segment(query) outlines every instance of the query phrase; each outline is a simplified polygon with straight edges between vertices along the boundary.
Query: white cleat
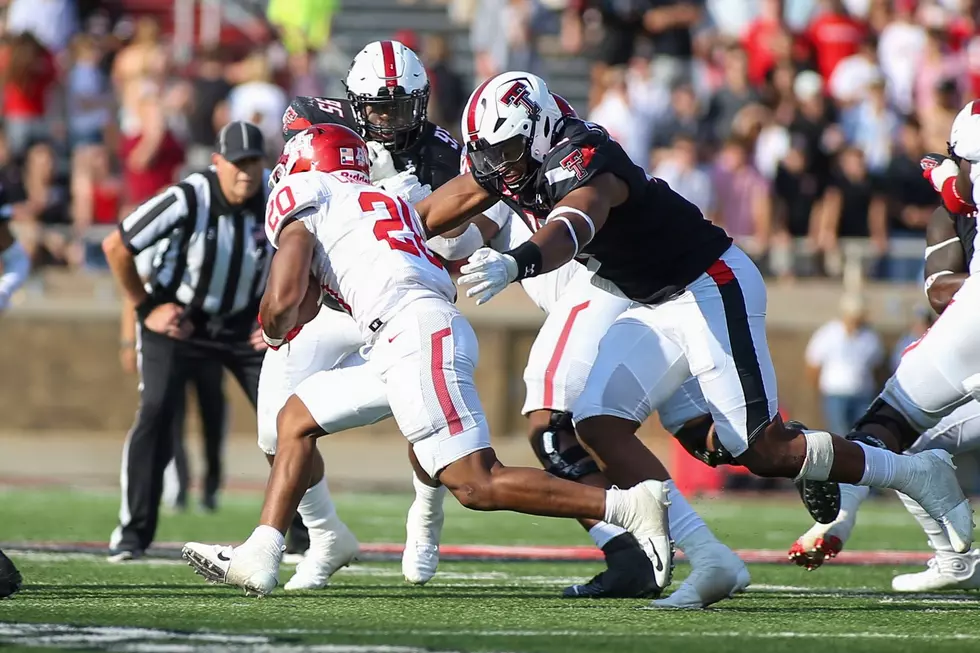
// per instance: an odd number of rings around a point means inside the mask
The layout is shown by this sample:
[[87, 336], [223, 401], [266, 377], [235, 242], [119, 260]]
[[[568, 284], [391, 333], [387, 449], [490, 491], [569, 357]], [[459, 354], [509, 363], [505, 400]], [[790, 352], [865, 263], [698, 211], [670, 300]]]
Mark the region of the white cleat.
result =
[[210, 582], [232, 585], [242, 588], [247, 596], [265, 596], [275, 589], [278, 584], [278, 573], [282, 552], [262, 551], [252, 547], [240, 546], [236, 548], [190, 542], [183, 547], [182, 556], [197, 572]]
[[928, 450], [911, 456], [918, 466], [912, 483], [904, 493], [918, 503], [929, 515], [943, 526], [955, 552], [962, 553], [969, 551], [973, 541], [973, 511], [960, 486], [950, 454], [941, 450]]
[[336, 529], [324, 533], [314, 529], [310, 529], [310, 546], [305, 556], [297, 565], [294, 574], [284, 586], [284, 590], [313, 590], [325, 587], [334, 573], [356, 560], [359, 550], [359, 544], [356, 538], [344, 523], [338, 520], [339, 525]]
[[234, 548], [230, 546], [212, 545], [194, 542], [187, 542], [182, 549], [182, 557], [195, 571], [199, 575], [203, 576], [209, 584], [224, 584], [234, 553]]
[[444, 523], [443, 501], [446, 491], [444, 486], [427, 501], [425, 497], [417, 496], [408, 512], [406, 524], [406, 542], [402, 558], [402, 572], [406, 581], [416, 585], [423, 585], [433, 578], [437, 571], [440, 555], [439, 544]]
[[673, 556], [674, 544], [669, 535], [668, 518], [668, 489], [662, 481], [647, 480], [626, 491], [630, 501], [631, 513], [628, 517], [629, 526], [623, 526], [632, 533], [652, 562], [654, 570], [654, 578], [657, 585], [661, 590], [670, 585], [674, 564]]
[[402, 557], [402, 569], [405, 580], [410, 583], [421, 586], [433, 578], [437, 570], [440, 556], [439, 545], [421, 542], [407, 542]]
[[665, 598], [652, 601], [645, 609], [702, 609], [745, 590], [749, 585], [751, 580], [747, 567], [733, 551], [719, 542], [699, 551], [691, 573], [678, 589]]
[[926, 571], [896, 576], [892, 582], [892, 590], [899, 592], [921, 592], [958, 589], [963, 590], [980, 589], [980, 550], [975, 549], [964, 554], [937, 552], [936, 556], [928, 561]]

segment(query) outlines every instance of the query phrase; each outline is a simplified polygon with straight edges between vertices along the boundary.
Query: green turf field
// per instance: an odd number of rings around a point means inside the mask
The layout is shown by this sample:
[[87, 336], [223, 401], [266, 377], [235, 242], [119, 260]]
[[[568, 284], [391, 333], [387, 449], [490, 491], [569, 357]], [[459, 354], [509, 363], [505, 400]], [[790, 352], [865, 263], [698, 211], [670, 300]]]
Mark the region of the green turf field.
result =
[[[209, 586], [178, 561], [156, 560], [112, 566], [96, 556], [12, 552], [25, 575], [26, 589], [12, 600], [0, 603], [0, 648], [11, 650], [28, 646], [119, 651], [260, 651], [274, 653], [297, 651], [411, 653], [420, 649], [447, 651], [617, 651], [747, 651], [980, 651], [980, 602], [975, 594], [898, 595], [887, 591], [892, 576], [912, 568], [832, 565], [811, 574], [788, 565], [752, 565], [753, 586], [748, 593], [703, 612], [639, 611], [646, 601], [570, 601], [556, 598], [564, 585], [588, 577], [600, 569], [595, 563], [444, 562], [437, 577], [422, 589], [404, 584], [397, 562], [360, 563], [337, 574], [330, 589], [298, 594], [279, 591], [263, 599], [247, 599], [232, 588]], [[104, 541], [113, 527], [117, 501], [115, 493], [19, 490], [0, 492], [0, 541]], [[735, 548], [784, 549], [808, 525], [801, 507], [791, 499], [769, 500], [703, 500], [696, 506], [719, 536]], [[578, 526], [557, 520], [465, 512], [449, 500], [444, 542], [459, 544], [588, 544]], [[186, 514], [163, 517], [159, 540], [239, 541], [249, 534], [258, 511], [258, 495], [228, 496], [217, 515]], [[399, 542], [402, 538], [407, 495], [338, 495], [339, 512], [363, 542]], [[924, 539], [895, 500], [867, 504], [850, 548], [925, 549]], [[675, 585], [688, 573], [688, 566], [680, 564], [675, 575]], [[293, 571], [287, 564], [281, 573], [283, 583]]]

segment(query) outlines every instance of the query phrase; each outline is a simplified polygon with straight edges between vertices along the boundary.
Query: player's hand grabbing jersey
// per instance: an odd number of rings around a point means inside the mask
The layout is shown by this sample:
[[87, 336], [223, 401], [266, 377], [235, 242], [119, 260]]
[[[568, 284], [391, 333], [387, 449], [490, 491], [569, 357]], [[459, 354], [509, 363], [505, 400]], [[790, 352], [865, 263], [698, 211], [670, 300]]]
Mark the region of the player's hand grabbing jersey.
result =
[[[391, 153], [396, 169], [401, 172], [412, 167], [421, 184], [428, 184], [433, 190], [457, 176], [462, 148], [447, 131], [427, 121], [420, 137], [414, 145], [406, 150]], [[296, 97], [283, 115], [283, 136], [286, 141], [312, 124], [329, 123], [341, 124], [360, 133], [352, 106], [347, 100], [312, 97]]]
[[529, 226], [534, 230], [540, 227], [548, 213], [570, 192], [588, 183], [598, 175], [610, 172], [628, 185], [629, 196], [626, 202], [611, 209], [608, 220], [581, 252], [600, 265], [596, 275], [612, 282], [629, 298], [643, 303], [658, 303], [682, 289], [702, 274], [730, 247], [732, 240], [724, 230], [705, 219], [698, 208], [675, 192], [664, 181], [650, 177], [630, 160], [620, 145], [600, 126], [574, 118], [565, 118], [559, 124], [552, 137], [553, 147], [546, 156], [536, 177], [517, 197], [511, 197], [501, 185], [487, 189], [503, 197], [526, 217], [537, 219]]

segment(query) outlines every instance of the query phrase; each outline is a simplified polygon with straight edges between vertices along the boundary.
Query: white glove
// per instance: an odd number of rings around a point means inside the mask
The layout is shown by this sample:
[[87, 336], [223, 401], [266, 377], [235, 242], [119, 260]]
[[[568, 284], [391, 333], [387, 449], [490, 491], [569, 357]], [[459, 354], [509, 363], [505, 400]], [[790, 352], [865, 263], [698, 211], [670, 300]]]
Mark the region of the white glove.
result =
[[402, 198], [411, 205], [418, 203], [432, 193], [431, 187], [427, 184], [421, 184], [417, 176], [406, 170], [389, 177], [381, 180], [375, 183], [375, 185]]
[[391, 153], [386, 149], [382, 143], [375, 141], [366, 141], [370, 162], [370, 181], [375, 184], [380, 181], [398, 174]]
[[486, 247], [479, 249], [470, 256], [466, 265], [462, 266], [459, 270], [464, 274], [458, 280], [459, 285], [473, 285], [466, 293], [467, 297], [476, 297], [476, 305], [482, 305], [504, 289], [517, 278], [518, 268], [516, 260], [511, 256]]
[[959, 167], [951, 158], [944, 158], [939, 165], [924, 171], [923, 176], [930, 181], [933, 187], [937, 192], [941, 193], [945, 182], [950, 178], [955, 178], [959, 172]]

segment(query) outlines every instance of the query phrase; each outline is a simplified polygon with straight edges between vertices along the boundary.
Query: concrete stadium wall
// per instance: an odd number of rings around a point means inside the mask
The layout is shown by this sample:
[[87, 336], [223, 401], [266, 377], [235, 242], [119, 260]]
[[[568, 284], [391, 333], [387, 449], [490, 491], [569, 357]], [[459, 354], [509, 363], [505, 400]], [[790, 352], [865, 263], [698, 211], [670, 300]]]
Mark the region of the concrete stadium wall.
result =
[[[0, 319], [0, 365], [2, 372], [0, 399], [0, 429], [10, 431], [34, 431], [125, 432], [132, 423], [138, 398], [136, 377], [124, 375], [118, 362], [116, 303], [63, 302], [55, 307], [37, 304], [21, 306]], [[474, 322], [480, 341], [481, 353], [477, 381], [495, 438], [524, 431], [519, 410], [524, 397], [521, 373], [541, 315], [519, 290], [509, 291], [485, 308], [477, 308], [463, 301], [462, 307]], [[769, 339], [777, 370], [782, 407], [795, 417], [816, 426], [821, 422], [815, 392], [806, 386], [802, 373], [802, 354], [813, 328], [835, 315], [839, 288], [810, 285], [770, 289]], [[909, 307], [921, 298], [921, 290], [888, 288], [870, 293], [873, 320], [891, 342], [901, 330]], [[231, 376], [226, 380], [232, 404], [231, 432], [238, 437], [254, 437], [254, 415]], [[363, 430], [368, 433], [389, 434], [395, 429], [391, 421]], [[658, 437], [658, 424], [648, 425], [647, 435]]]

